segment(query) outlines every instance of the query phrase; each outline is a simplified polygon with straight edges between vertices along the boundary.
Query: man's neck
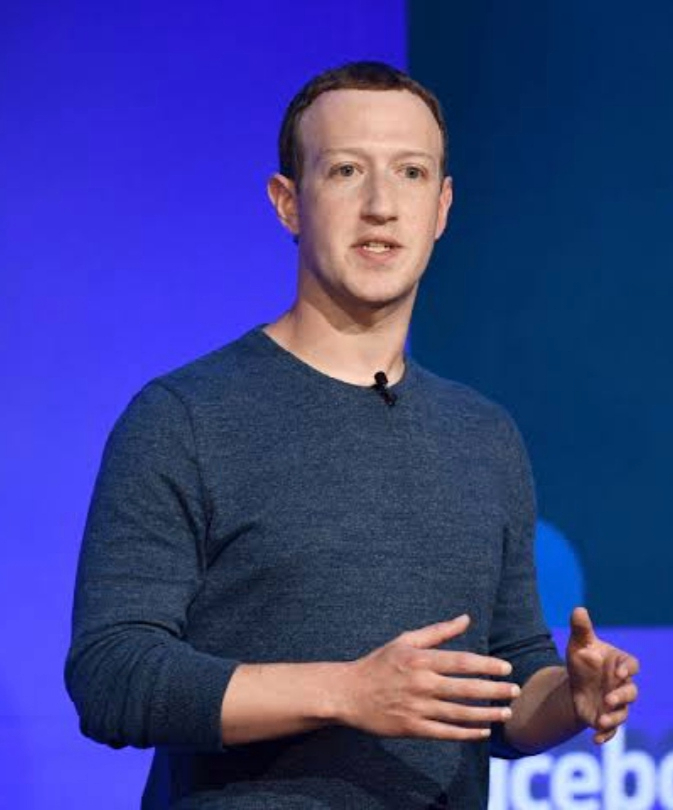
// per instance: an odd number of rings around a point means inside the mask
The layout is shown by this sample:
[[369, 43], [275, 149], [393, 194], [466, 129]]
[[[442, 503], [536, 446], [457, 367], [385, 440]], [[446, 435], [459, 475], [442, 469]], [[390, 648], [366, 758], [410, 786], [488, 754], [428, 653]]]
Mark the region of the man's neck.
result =
[[390, 384], [396, 383], [404, 375], [404, 348], [409, 322], [409, 315], [398, 310], [367, 319], [353, 317], [342, 311], [327, 313], [300, 299], [279, 319], [266, 327], [264, 331], [282, 347], [319, 371], [342, 381], [358, 385], [372, 385], [376, 371], [384, 371]]

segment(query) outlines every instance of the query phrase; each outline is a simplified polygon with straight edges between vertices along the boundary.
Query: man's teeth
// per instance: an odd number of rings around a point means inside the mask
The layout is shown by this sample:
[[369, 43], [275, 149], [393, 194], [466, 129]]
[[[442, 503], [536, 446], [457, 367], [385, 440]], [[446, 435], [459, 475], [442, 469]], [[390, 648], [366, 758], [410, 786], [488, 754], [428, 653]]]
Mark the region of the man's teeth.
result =
[[391, 250], [393, 246], [389, 244], [376, 242], [368, 242], [361, 245], [364, 249], [371, 252], [380, 253], [385, 252]]

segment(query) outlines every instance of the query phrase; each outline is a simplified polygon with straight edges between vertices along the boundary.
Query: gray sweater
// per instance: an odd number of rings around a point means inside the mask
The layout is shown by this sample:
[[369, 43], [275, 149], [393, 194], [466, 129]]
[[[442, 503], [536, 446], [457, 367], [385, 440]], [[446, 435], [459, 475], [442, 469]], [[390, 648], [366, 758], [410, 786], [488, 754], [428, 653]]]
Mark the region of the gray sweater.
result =
[[229, 679], [238, 663], [354, 660], [405, 631], [469, 612], [473, 621], [466, 635], [445, 645], [509, 659], [519, 684], [541, 667], [560, 663], [540, 613], [532, 554], [533, 496], [528, 463], [517, 431], [505, 412], [466, 387], [437, 378], [408, 358], [405, 376], [393, 389], [399, 398], [391, 408], [375, 390], [332, 379], [298, 360], [257, 328], [233, 343], [147, 385], [131, 402], [108, 439], [91, 506], [78, 569], [72, 643], [66, 667], [66, 685], [80, 715], [82, 733], [111, 746], [157, 747], [143, 802], [143, 808], [231, 808], [237, 810], [321, 808], [485, 808], [489, 753], [516, 757], [496, 730], [490, 744], [377, 737], [337, 726], [268, 742], [226, 747], [221, 742], [220, 707]]

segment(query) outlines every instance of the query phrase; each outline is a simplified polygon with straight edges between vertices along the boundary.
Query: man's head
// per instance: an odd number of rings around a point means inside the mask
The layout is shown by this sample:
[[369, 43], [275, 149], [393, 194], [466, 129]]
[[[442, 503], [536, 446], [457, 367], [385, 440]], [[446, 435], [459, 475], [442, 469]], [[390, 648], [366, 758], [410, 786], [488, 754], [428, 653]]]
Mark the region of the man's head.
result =
[[371, 90], [376, 91], [407, 90], [422, 99], [430, 110], [441, 132], [443, 149], [441, 169], [445, 172], [448, 155], [448, 135], [440, 104], [436, 96], [405, 73], [385, 63], [373, 61], [350, 62], [336, 69], [324, 71], [309, 81], [295, 96], [287, 107], [280, 130], [278, 144], [280, 173], [299, 184], [301, 178], [303, 165], [303, 155], [300, 125], [304, 113], [319, 96], [328, 91], [343, 89]]
[[401, 305], [409, 316], [419, 280], [427, 265], [434, 243], [444, 230], [452, 197], [451, 180], [445, 176], [446, 134], [438, 102], [428, 91], [400, 72], [383, 64], [355, 63], [317, 76], [291, 103], [281, 132], [281, 158], [285, 170], [272, 176], [267, 190], [280, 220], [299, 243], [299, 298], [319, 306], [364, 312]]

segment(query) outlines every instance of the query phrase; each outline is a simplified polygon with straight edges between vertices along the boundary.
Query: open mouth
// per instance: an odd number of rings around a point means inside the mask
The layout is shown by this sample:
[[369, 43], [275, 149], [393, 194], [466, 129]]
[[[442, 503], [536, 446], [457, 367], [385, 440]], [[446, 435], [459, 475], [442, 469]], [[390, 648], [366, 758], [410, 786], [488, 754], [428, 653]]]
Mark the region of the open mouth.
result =
[[389, 243], [381, 242], [367, 242], [361, 245], [362, 249], [368, 252], [379, 254], [388, 252], [394, 249], [395, 246]]
[[401, 247], [398, 243], [390, 240], [375, 240], [364, 240], [357, 243], [355, 247], [367, 254], [380, 256], [392, 253], [393, 252]]

